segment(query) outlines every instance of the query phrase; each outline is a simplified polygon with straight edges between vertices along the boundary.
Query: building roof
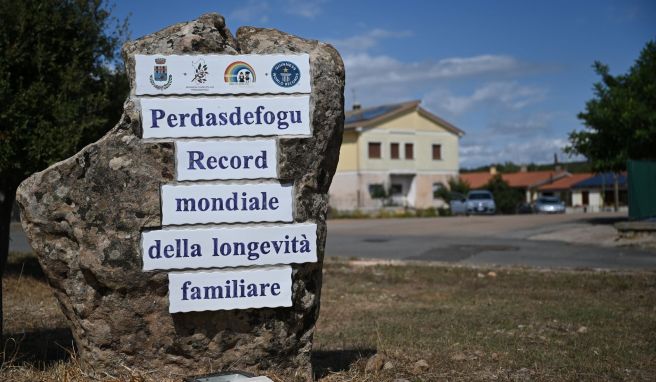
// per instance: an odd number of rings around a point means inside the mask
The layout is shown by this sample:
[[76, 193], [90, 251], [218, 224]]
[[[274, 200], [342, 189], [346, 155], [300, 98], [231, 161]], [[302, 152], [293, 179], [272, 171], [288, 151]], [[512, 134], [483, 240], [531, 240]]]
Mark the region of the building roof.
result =
[[[577, 189], [588, 189], [605, 188], [609, 188], [613, 187], [614, 183], [614, 174], [609, 172], [607, 173], [601, 173], [572, 185], [572, 188]], [[626, 188], [627, 184], [627, 178], [626, 173], [619, 173], [618, 176], [618, 183], [620, 188]]]
[[415, 110], [422, 116], [441, 126], [447, 130], [459, 136], [464, 135], [464, 132], [450, 123], [419, 106], [421, 101], [416, 100], [401, 103], [384, 105], [349, 111], [345, 113], [345, 129], [354, 129], [357, 127], [369, 127], [393, 118], [407, 112]]
[[487, 184], [493, 175], [489, 172], [475, 172], [471, 173], [466, 173], [460, 174], [460, 180], [467, 182], [470, 188], [475, 189], [480, 188]]
[[508, 174], [503, 174], [503, 179], [512, 187], [535, 187], [546, 183], [550, 183], [569, 175], [569, 173], [562, 171], [557, 172], [555, 171], [533, 171], [529, 172], [520, 172]]
[[[556, 180], [560, 179], [569, 175], [569, 173], [562, 171], [558, 172], [554, 171], [525, 171], [521, 172], [501, 174], [503, 180], [508, 183], [510, 187], [521, 188], [530, 188], [539, 186], [546, 183], [550, 183]], [[468, 183], [472, 189], [483, 187], [495, 175], [489, 172], [475, 172], [473, 173], [465, 173], [460, 175], [460, 178]]]
[[545, 184], [539, 187], [539, 191], [552, 191], [567, 190], [571, 188], [575, 184], [589, 178], [593, 177], [595, 175], [592, 173], [579, 173], [577, 174], [572, 174], [569, 176], [563, 177], [557, 180], [552, 183]]

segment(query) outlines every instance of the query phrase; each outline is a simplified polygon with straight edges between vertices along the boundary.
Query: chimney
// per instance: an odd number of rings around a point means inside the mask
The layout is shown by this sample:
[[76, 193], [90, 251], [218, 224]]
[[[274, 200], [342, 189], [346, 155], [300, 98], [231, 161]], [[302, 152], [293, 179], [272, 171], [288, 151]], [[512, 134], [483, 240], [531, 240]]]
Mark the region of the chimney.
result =
[[491, 175], [495, 175], [497, 174], [497, 170], [496, 166], [491, 166], [490, 165], [489, 172]]
[[520, 172], [524, 173], [528, 171], [527, 166], [528, 165], [522, 165], [520, 169]]
[[362, 109], [362, 105], [358, 103], [354, 103], [353, 106], [353, 111], [359, 110]]

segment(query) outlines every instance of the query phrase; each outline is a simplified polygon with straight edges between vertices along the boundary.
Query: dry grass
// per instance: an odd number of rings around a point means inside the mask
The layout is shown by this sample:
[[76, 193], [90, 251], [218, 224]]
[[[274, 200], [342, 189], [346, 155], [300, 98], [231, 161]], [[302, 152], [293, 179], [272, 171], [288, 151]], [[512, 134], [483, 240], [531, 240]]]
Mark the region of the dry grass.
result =
[[[315, 338], [314, 364], [320, 382], [365, 382], [392, 381], [399, 377], [412, 381], [469, 380], [545, 381], [656, 380], [656, 273], [544, 272], [517, 269], [488, 271], [472, 269], [417, 265], [354, 263], [331, 260], [326, 263], [321, 313]], [[65, 320], [32, 258], [13, 256], [4, 283], [6, 332], [19, 346], [10, 341], [5, 353], [6, 364], [0, 370], [0, 381], [88, 381], [77, 365]], [[127, 369], [123, 376], [107, 377], [106, 381], [148, 381]], [[383, 356], [383, 369], [366, 367], [368, 359], [376, 353]], [[283, 375], [270, 375], [277, 382], [287, 380]], [[416, 363], [425, 360], [425, 367]]]
[[[385, 353], [394, 367], [376, 374], [372, 380], [385, 381], [400, 377], [420, 381], [453, 380], [656, 380], [656, 273], [627, 274], [578, 272], [541, 272], [522, 270], [498, 270], [492, 273], [464, 268], [413, 266], [388, 266], [354, 267], [346, 263], [335, 263], [328, 267], [315, 348], [321, 350], [330, 349], [357, 348]], [[360, 364], [330, 377], [325, 381], [346, 381], [354, 372], [358, 381], [367, 380]], [[430, 368], [417, 370], [412, 366], [420, 359], [426, 360]]]

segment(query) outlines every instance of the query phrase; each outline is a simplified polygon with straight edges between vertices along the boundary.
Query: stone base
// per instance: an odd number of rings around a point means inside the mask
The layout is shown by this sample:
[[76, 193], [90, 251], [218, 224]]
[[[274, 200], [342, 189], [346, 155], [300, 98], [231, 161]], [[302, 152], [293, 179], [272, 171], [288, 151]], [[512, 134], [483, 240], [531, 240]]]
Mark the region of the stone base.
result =
[[122, 375], [127, 368], [154, 378], [178, 378], [227, 369], [245, 370], [257, 375], [282, 370], [297, 380], [312, 381], [311, 355], [312, 339], [319, 310], [323, 258], [326, 234], [325, 216], [327, 211], [328, 191], [337, 162], [343, 129], [344, 68], [339, 54], [329, 45], [296, 37], [274, 30], [246, 27], [240, 29], [235, 39], [219, 14], [207, 14], [194, 21], [178, 24], [125, 45], [123, 52], [134, 95], [134, 54], [228, 54], [309, 53], [312, 78], [311, 113], [313, 137], [301, 139], [279, 139], [279, 178], [294, 183], [294, 222], [316, 222], [318, 262], [293, 265], [292, 307], [169, 314], [168, 309], [168, 277], [166, 272], [142, 272], [140, 237], [142, 230], [161, 228], [160, 185], [174, 181], [174, 148], [172, 142], [148, 142], [140, 138], [140, 113], [132, 99], [125, 103], [125, 111], [118, 125], [99, 141], [86, 147], [76, 155], [32, 176], [22, 183], [17, 193], [24, 229], [72, 329], [83, 368], [91, 375]]

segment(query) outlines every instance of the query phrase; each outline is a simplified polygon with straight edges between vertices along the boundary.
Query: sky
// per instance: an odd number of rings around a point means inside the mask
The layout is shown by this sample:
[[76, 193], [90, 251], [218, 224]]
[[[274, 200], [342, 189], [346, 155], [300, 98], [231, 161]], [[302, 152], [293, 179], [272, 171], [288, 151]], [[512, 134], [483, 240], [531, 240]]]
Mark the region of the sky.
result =
[[233, 35], [241, 25], [274, 28], [305, 38], [332, 43], [342, 55], [346, 68], [346, 109], [351, 110], [354, 100], [365, 108], [417, 99], [422, 101], [422, 106], [465, 131], [460, 143], [460, 166], [468, 168], [509, 161], [520, 164], [552, 162], [556, 153], [560, 162], [583, 159], [563, 154], [569, 132], [585, 128], [576, 116], [585, 109], [585, 102], [593, 97], [593, 84], [599, 80], [591, 67], [595, 60], [608, 64], [613, 75], [626, 73], [649, 40], [656, 40], [656, 1], [627, 0], [565, 1], [431, 1], [253, 0], [231, 1], [116, 1], [112, 14], [121, 19], [129, 17], [131, 38], [138, 38], [176, 23], [194, 19], [204, 13], [217, 12], [224, 16]]

